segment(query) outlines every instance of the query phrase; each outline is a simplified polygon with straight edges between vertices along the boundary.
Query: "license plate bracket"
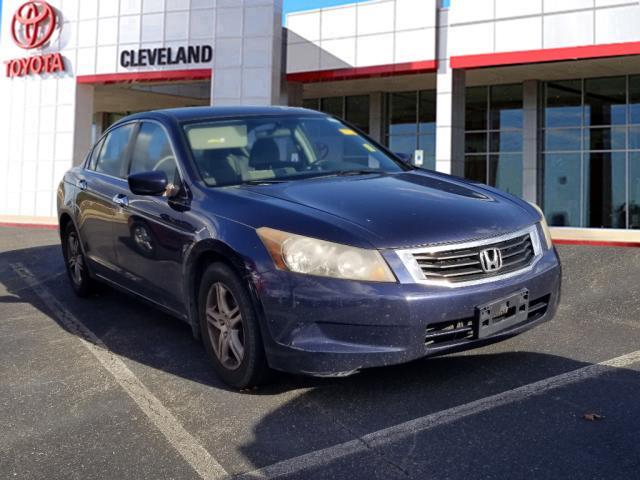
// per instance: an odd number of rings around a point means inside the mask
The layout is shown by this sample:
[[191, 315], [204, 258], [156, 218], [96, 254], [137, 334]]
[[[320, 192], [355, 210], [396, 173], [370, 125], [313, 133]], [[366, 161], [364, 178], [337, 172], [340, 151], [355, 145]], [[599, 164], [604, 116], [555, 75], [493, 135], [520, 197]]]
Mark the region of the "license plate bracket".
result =
[[527, 320], [529, 309], [529, 291], [524, 289], [507, 297], [476, 307], [476, 317], [474, 323], [474, 333], [476, 338], [481, 339], [486, 338]]

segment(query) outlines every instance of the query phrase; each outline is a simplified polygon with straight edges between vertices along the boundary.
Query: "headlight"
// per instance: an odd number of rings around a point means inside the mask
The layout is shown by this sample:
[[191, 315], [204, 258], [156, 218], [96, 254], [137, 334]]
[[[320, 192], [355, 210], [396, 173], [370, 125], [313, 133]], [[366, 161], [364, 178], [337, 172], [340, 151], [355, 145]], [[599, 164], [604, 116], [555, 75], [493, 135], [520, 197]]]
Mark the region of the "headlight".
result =
[[284, 232], [265, 227], [257, 229], [258, 234], [274, 261], [277, 268], [299, 273], [319, 276], [362, 281], [387, 282], [396, 282], [395, 277], [386, 262], [378, 251], [358, 248]]
[[546, 221], [546, 218], [541, 208], [535, 203], [529, 202], [531, 206], [532, 206], [537, 210], [540, 215], [540, 224], [542, 228], [544, 235], [547, 248], [550, 249], [553, 247], [553, 243], [550, 230]]

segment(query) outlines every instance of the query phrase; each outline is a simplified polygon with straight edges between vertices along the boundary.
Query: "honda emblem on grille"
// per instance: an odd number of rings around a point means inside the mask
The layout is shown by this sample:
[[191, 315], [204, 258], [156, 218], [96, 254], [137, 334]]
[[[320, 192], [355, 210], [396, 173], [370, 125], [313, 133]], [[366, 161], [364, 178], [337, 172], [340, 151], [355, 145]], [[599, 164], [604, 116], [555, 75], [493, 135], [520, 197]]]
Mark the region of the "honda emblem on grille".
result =
[[488, 248], [490, 249], [485, 249], [480, 252], [480, 261], [482, 269], [486, 273], [490, 273], [499, 271], [503, 267], [503, 262], [502, 255], [500, 249], [496, 248]]

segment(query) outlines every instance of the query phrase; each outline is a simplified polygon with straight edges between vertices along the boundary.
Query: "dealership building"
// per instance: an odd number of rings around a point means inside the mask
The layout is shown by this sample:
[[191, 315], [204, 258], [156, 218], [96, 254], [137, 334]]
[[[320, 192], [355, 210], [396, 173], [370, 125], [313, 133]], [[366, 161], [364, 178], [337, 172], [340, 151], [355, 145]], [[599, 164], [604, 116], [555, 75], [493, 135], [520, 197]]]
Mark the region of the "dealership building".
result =
[[110, 124], [127, 114], [150, 109], [202, 105], [299, 105], [341, 116], [396, 152], [412, 155], [420, 166], [487, 183], [542, 205], [557, 238], [617, 242], [640, 242], [640, 2], [636, 0], [451, 0], [373, 0], [289, 14], [283, 19], [282, 0], [51, 0], [45, 1], [3, 0], [0, 48], [0, 222], [46, 222], [55, 216], [56, 187], [66, 169], [82, 161], [90, 146]]

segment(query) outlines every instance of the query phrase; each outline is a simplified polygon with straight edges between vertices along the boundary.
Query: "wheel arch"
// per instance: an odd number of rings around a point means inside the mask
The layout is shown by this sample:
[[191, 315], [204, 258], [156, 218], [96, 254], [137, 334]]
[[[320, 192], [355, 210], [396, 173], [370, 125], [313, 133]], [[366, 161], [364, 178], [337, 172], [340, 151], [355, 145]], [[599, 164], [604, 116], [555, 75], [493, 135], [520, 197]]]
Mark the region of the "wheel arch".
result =
[[200, 339], [200, 329], [198, 315], [198, 294], [202, 277], [207, 268], [214, 263], [222, 263], [232, 269], [246, 286], [258, 315], [262, 317], [262, 310], [257, 293], [254, 280], [254, 271], [246, 260], [237, 252], [225, 243], [218, 240], [208, 239], [197, 243], [188, 254], [185, 264], [184, 287], [188, 316], [194, 338]]
[[70, 223], [74, 225], [75, 228], [75, 224], [72, 217], [68, 212], [65, 211], [60, 214], [58, 224], [59, 222], [59, 234], [61, 238], [64, 234], [64, 232], [67, 227]]
[[89, 265], [89, 259], [87, 255], [87, 246], [84, 242], [81, 235], [78, 225], [74, 216], [70, 211], [66, 210], [62, 210], [58, 216], [59, 230], [58, 228], [61, 244], [64, 240], [65, 230], [69, 224], [73, 225], [73, 226], [76, 231], [80, 241], [80, 247], [84, 256], [87, 261], [87, 270], [90, 276], [93, 276], [92, 271]]

